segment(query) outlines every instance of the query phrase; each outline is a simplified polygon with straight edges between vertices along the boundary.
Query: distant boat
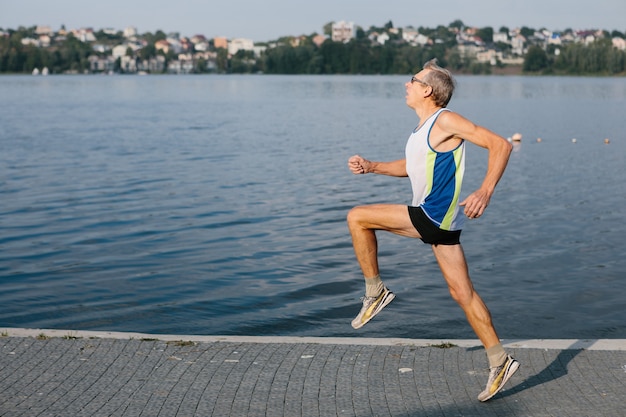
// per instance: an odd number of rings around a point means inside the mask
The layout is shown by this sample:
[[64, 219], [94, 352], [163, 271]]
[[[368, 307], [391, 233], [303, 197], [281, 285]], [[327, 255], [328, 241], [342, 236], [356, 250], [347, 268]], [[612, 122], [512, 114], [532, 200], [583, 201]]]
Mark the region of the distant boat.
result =
[[518, 142], [522, 140], [522, 135], [520, 133], [516, 133], [511, 137], [512, 141]]
[[40, 73], [39, 69], [38, 68], [34, 68], [32, 72], [32, 75], [39, 75]]
[[44, 76], [48, 75], [49, 71], [47, 67], [44, 67], [41, 72], [42, 75]]

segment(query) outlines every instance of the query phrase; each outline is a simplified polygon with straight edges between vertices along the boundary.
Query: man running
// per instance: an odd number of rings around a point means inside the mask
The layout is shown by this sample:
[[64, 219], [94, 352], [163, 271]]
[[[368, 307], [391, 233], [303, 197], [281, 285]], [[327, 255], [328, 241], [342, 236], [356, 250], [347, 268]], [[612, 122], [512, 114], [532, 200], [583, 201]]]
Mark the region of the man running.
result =
[[[450, 73], [436, 64], [436, 60], [430, 60], [406, 85], [406, 104], [416, 112], [420, 122], [409, 138], [406, 147], [404, 159], [388, 162], [374, 162], [357, 155], [350, 157], [347, 165], [353, 174], [373, 173], [397, 177], [409, 177], [413, 193], [411, 206], [395, 204], [380, 204], [354, 207], [349, 213], [347, 219], [357, 260], [365, 279], [366, 292], [361, 310], [351, 325], [356, 329], [361, 328], [396, 297], [384, 284], [379, 274], [376, 231], [383, 230], [403, 236], [420, 239], [431, 246], [453, 298], [463, 310], [471, 326], [485, 348], [490, 368], [486, 389], [477, 396], [480, 401], [487, 401], [499, 391], [519, 367], [519, 363], [505, 352], [493, 326], [490, 312], [473, 287], [460, 240], [461, 231], [465, 215], [471, 219], [479, 218], [487, 207], [508, 162], [512, 147], [504, 138], [445, 108], [453, 95], [455, 82]], [[466, 140], [488, 150], [487, 171], [481, 186], [463, 201], [459, 201], [464, 172]]]

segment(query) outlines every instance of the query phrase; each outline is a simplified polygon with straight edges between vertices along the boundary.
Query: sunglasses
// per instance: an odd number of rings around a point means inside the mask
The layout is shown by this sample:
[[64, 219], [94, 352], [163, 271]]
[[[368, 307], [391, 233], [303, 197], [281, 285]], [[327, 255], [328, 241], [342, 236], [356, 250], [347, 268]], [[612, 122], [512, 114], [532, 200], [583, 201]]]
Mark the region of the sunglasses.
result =
[[410, 81], [412, 85], [415, 82], [417, 82], [424, 85], [429, 86], [430, 86], [429, 84], [419, 79], [414, 76], [413, 75]]

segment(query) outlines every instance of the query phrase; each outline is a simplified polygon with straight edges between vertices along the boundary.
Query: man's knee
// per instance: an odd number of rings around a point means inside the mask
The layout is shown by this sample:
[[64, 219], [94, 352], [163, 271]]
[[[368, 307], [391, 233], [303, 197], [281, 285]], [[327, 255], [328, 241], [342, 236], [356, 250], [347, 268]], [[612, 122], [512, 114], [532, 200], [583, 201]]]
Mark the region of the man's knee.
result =
[[347, 217], [347, 221], [348, 225], [350, 228], [355, 227], [361, 224], [363, 217], [364, 219], [365, 210], [364, 206], [358, 206], [353, 208], [348, 212]]
[[470, 305], [473, 299], [475, 293], [473, 289], [474, 288], [462, 286], [460, 287], [455, 287], [449, 286], [449, 290], [450, 294], [454, 301], [455, 301], [462, 307]]

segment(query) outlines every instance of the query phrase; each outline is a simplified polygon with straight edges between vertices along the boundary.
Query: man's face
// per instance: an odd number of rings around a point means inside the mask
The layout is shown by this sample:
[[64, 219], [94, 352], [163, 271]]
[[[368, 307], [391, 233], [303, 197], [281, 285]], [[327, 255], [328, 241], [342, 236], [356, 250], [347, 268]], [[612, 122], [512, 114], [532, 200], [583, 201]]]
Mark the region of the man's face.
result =
[[422, 100], [429, 95], [430, 87], [424, 80], [424, 78], [428, 72], [427, 70], [423, 70], [413, 76], [409, 81], [405, 83], [406, 95], [406, 102], [409, 107], [414, 108]]

